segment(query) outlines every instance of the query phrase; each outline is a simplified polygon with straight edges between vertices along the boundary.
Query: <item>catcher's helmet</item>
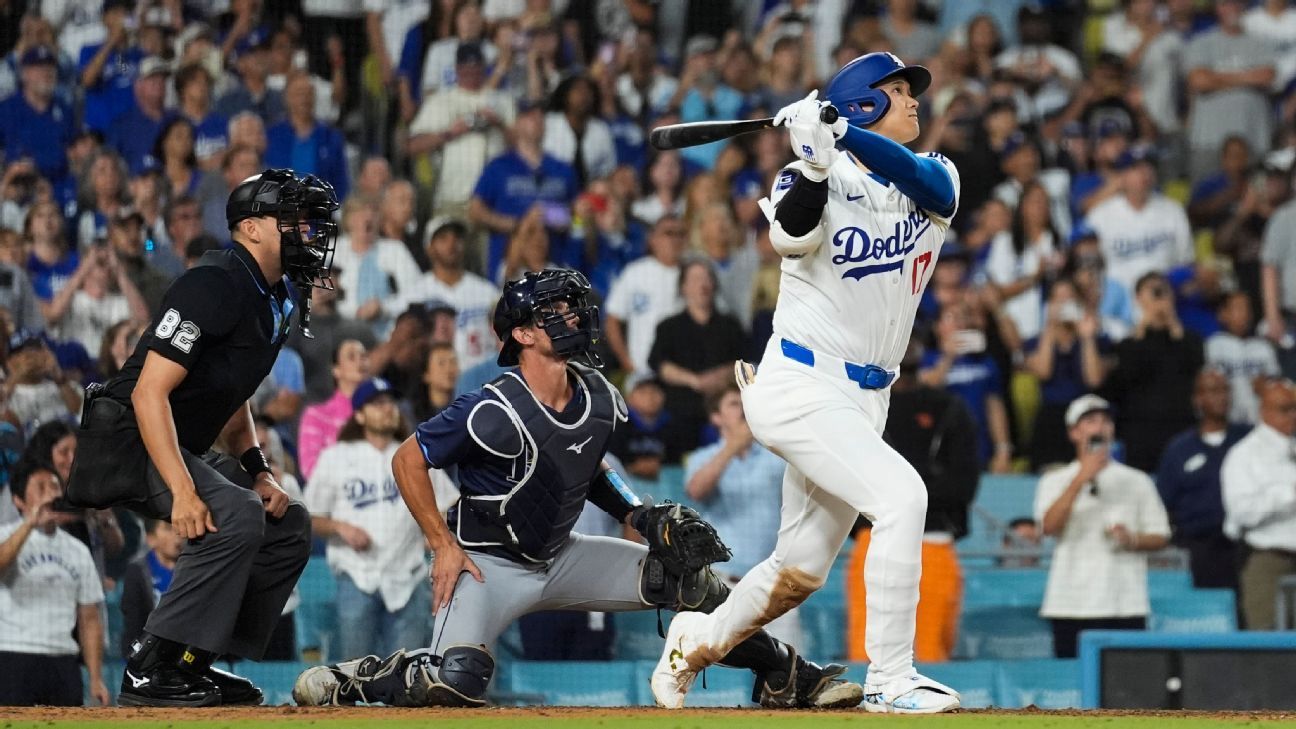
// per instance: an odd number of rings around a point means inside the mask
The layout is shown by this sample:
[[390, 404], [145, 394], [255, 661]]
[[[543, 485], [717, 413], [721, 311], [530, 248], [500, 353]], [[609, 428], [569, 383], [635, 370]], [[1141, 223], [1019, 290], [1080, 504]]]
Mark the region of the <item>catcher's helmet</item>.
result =
[[337, 229], [332, 216], [339, 206], [335, 191], [330, 184], [312, 175], [299, 176], [289, 169], [268, 169], [243, 181], [231, 193], [226, 206], [227, 224], [232, 231], [241, 220], [257, 217], [274, 217], [281, 236], [281, 256], [285, 272], [294, 283], [301, 287], [332, 288], [331, 268]]
[[880, 120], [886, 113], [890, 105], [890, 96], [877, 87], [887, 80], [897, 77], [903, 78], [909, 82], [912, 95], [917, 97], [931, 85], [931, 74], [925, 67], [918, 65], [906, 66], [896, 55], [886, 52], [875, 52], [858, 57], [845, 65], [829, 81], [822, 94], [850, 124], [860, 127], [866, 127]]
[[[519, 279], [506, 283], [493, 315], [493, 328], [503, 344], [497, 360], [500, 366], [517, 365], [521, 346], [512, 335], [513, 328], [534, 324], [544, 329], [551, 340], [556, 354], [567, 359], [582, 356], [591, 364], [597, 366], [601, 363], [591, 347], [600, 337], [599, 308], [588, 303], [590, 284], [584, 275], [576, 271], [561, 269], [546, 269], [539, 272], [528, 272]], [[557, 306], [561, 301], [568, 304], [564, 311]]]

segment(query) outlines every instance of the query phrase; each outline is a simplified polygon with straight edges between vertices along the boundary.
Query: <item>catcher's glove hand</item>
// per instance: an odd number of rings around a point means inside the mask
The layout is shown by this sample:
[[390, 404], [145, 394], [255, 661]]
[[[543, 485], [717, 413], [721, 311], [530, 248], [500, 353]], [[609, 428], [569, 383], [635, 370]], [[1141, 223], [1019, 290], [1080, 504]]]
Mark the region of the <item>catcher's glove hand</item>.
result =
[[660, 558], [667, 568], [678, 575], [689, 574], [713, 563], [729, 561], [732, 551], [722, 542], [713, 526], [706, 522], [694, 509], [668, 501], [660, 505], [646, 504], [635, 508], [631, 516], [631, 525], [646, 539], [650, 552]]

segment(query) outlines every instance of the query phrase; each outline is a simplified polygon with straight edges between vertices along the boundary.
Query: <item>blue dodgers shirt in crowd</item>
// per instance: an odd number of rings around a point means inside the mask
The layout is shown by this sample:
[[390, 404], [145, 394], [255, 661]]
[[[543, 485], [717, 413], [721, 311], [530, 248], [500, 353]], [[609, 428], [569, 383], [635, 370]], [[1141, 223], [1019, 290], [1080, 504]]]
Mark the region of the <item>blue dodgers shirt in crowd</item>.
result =
[[[84, 126], [107, 135], [113, 122], [134, 107], [134, 82], [138, 76], [140, 63], [146, 54], [138, 47], [119, 49], [111, 53], [105, 61], [97, 84], [85, 88]], [[82, 47], [77, 70], [83, 74], [92, 60], [99, 52], [103, 43]]]
[[[982, 353], [957, 356], [947, 374], [945, 389], [961, 397], [968, 406], [978, 427], [979, 454], [983, 464], [988, 462], [992, 453], [985, 397], [1003, 392], [1003, 378], [1000, 369], [990, 357]], [[935, 366], [943, 355], [938, 350], [925, 353], [921, 365], [923, 369]]]
[[[534, 168], [515, 150], [511, 149], [488, 163], [481, 174], [473, 193], [494, 212], [520, 219], [535, 203], [549, 204], [569, 210], [579, 191], [574, 170], [571, 166], [545, 153], [538, 168]], [[508, 235], [492, 232], [489, 243], [487, 272], [495, 272], [503, 260], [507, 247]]]
[[17, 93], [0, 103], [0, 148], [7, 163], [24, 158], [31, 159], [41, 174], [54, 183], [61, 182], [67, 173], [66, 149], [72, 144], [75, 131], [73, 113], [58, 100], [51, 101], [50, 106], [42, 113], [30, 106], [23, 94]]

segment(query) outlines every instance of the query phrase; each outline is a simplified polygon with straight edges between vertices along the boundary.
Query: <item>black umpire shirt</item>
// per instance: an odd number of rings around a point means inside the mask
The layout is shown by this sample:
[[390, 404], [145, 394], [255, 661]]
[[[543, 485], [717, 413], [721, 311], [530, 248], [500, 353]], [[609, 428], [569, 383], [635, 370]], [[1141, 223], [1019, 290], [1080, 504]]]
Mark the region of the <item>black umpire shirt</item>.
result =
[[151, 324], [120, 373], [107, 384], [107, 395], [131, 408], [130, 398], [149, 350], [185, 367], [187, 376], [169, 395], [180, 447], [198, 456], [210, 448], [229, 419], [251, 396], [270, 371], [289, 332], [292, 313], [296, 306], [292, 287], [285, 277], [270, 287], [252, 255], [238, 242], [231, 249], [208, 252], [168, 288]]

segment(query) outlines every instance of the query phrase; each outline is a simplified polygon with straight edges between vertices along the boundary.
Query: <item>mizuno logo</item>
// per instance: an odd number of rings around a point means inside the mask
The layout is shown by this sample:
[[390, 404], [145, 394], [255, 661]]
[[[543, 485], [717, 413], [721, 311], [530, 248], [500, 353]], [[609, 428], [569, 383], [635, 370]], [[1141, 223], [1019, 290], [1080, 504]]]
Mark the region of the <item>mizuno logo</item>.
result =
[[579, 455], [581, 454], [584, 447], [586, 445], [591, 441], [593, 436], [591, 435], [582, 442], [578, 444], [573, 444], [568, 446], [567, 449]]
[[130, 680], [134, 688], [139, 688], [149, 683], [150, 679], [147, 677], [138, 678], [129, 671], [124, 672], [129, 681]]
[[863, 194], [853, 196], [847, 193], [846, 197], [848, 202], [854, 202], [866, 196]]

